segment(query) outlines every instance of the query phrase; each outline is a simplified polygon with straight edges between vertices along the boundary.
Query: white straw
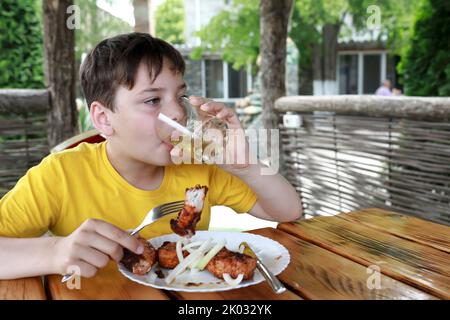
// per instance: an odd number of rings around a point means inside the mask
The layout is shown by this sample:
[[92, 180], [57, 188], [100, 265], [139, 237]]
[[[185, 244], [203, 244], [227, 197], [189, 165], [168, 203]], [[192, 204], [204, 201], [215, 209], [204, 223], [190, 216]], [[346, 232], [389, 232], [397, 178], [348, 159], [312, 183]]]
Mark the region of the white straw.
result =
[[192, 134], [192, 132], [190, 131], [185, 127], [181, 125], [175, 121], [171, 119], [165, 115], [161, 113], [159, 113], [158, 118], [160, 120], [183, 133], [183, 134], [191, 136]]

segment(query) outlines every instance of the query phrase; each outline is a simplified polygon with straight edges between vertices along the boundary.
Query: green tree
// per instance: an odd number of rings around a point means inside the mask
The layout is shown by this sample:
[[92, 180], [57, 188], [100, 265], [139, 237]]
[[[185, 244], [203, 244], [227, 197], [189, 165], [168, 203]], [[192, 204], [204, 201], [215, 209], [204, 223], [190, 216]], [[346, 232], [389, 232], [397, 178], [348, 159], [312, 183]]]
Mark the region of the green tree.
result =
[[[412, 16], [419, 0], [338, 0], [334, 1], [322, 0], [296, 0], [292, 16], [289, 37], [294, 41], [300, 52], [300, 73], [316, 71], [315, 77], [324, 80], [335, 75], [336, 48], [339, 35], [349, 34], [350, 30], [342, 28], [345, 15], [352, 15], [356, 30], [367, 30], [367, 20], [370, 15], [368, 11], [369, 6], [375, 4], [380, 9], [381, 17], [380, 25], [377, 27], [380, 40], [387, 37], [388, 45], [392, 49], [392, 53], [400, 53], [408, 39]], [[246, 64], [255, 62], [259, 53], [259, 1], [245, 0], [233, 0], [231, 4], [216, 16], [196, 34], [203, 40], [201, 46], [195, 49], [192, 54], [192, 58], [199, 58], [204, 51], [222, 52], [222, 58], [237, 68]]]
[[401, 65], [401, 69], [404, 74], [404, 87], [406, 95], [425, 96], [450, 96], [450, 43], [449, 39], [450, 31], [450, 2], [447, 0], [424, 0], [417, 15], [410, 44], [407, 49]]
[[380, 32], [380, 37], [387, 37], [387, 45], [391, 54], [402, 54], [403, 50], [409, 41], [411, 33], [413, 22], [416, 12], [421, 0], [380, 0], [376, 1], [370, 0], [348, 0], [350, 13], [355, 17], [354, 23], [359, 30], [366, 28], [368, 18], [369, 14], [368, 9], [371, 5], [375, 5], [379, 7], [381, 15], [381, 22], [378, 29]]
[[[337, 41], [340, 36], [351, 36], [353, 31], [362, 32], [372, 32], [372, 40], [384, 42], [387, 38], [387, 46], [392, 54], [400, 54], [405, 43], [408, 39], [411, 22], [419, 0], [340, 0], [336, 1], [318, 0], [297, 0], [294, 12], [290, 37], [294, 40], [300, 51], [300, 72], [307, 72], [312, 66], [315, 80], [335, 80], [335, 73], [337, 54]], [[354, 31], [344, 24], [344, 20], [349, 14], [352, 18]], [[374, 25], [370, 18], [375, 14], [379, 14], [379, 23]]]
[[156, 36], [165, 40], [172, 44], [182, 44], [185, 42], [184, 31], [185, 27], [184, 12], [184, 5], [183, 0], [167, 0], [160, 5], [159, 5], [155, 13], [155, 18], [156, 22], [155, 27]]
[[0, 71], [0, 87], [7, 88], [44, 88], [43, 60], [43, 43], [41, 13], [42, 11], [40, 1], [30, 0], [0, 0]]

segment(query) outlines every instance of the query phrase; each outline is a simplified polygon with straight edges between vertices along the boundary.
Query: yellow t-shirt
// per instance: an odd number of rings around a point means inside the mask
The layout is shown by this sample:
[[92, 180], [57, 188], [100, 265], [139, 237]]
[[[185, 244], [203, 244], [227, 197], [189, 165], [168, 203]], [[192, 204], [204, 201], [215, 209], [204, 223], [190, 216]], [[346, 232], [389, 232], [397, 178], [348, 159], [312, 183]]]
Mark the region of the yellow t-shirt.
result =
[[[0, 200], [0, 236], [13, 237], [34, 237], [42, 235], [49, 230], [54, 234], [60, 236], [67, 236], [89, 218], [103, 219], [125, 230], [138, 226], [151, 208], [167, 202], [184, 200], [185, 189], [199, 184], [209, 186], [200, 221], [197, 225], [197, 230], [207, 230], [210, 222], [210, 207], [216, 205], [225, 205], [239, 213], [248, 212], [256, 202], [256, 195], [242, 180], [213, 165], [171, 165], [165, 167], [163, 180], [158, 189], [150, 191], [141, 190], [129, 184], [113, 167], [107, 158], [106, 149], [106, 141], [98, 144], [81, 143], [78, 147], [47, 156], [40, 164], [32, 168], [20, 179], [15, 187]], [[176, 217], [176, 213], [163, 217], [139, 233], [146, 238], [171, 233], [169, 220]]]

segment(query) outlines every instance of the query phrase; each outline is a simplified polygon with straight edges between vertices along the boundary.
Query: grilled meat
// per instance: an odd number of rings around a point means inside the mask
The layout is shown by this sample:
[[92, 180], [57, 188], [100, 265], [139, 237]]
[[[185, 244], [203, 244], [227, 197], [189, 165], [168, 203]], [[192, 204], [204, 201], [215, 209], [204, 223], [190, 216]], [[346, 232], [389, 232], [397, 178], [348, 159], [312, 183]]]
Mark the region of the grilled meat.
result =
[[[158, 253], [158, 257], [159, 265], [164, 268], [172, 269], [176, 267], [179, 263], [179, 260], [176, 251], [176, 243], [167, 241], [163, 243], [163, 244], [158, 250], [157, 255]], [[185, 257], [189, 255], [189, 251], [182, 251], [184, 257]]]
[[138, 239], [144, 246], [144, 252], [140, 255], [135, 254], [127, 249], [124, 249], [124, 253], [123, 257], [121, 261], [124, 266], [129, 270], [135, 274], [140, 275], [144, 275], [149, 272], [151, 268], [156, 261], [157, 257], [155, 248], [143, 238], [139, 237]]
[[244, 280], [248, 280], [252, 278], [254, 271], [256, 267], [256, 259], [253, 258], [247, 255], [236, 252], [230, 251], [224, 247], [222, 250], [218, 252], [214, 258], [206, 265], [206, 269], [217, 277], [223, 279], [223, 274], [228, 273], [233, 278], [237, 278], [240, 273], [244, 274]]
[[208, 190], [209, 189], [205, 186], [196, 185], [195, 187], [186, 189], [185, 197], [185, 201], [184, 205], [182, 209], [179, 213], [177, 219], [173, 219], [170, 221], [171, 229], [177, 234], [181, 236], [192, 237], [195, 233], [195, 229], [196, 225], [200, 219], [204, 203], [204, 200]]

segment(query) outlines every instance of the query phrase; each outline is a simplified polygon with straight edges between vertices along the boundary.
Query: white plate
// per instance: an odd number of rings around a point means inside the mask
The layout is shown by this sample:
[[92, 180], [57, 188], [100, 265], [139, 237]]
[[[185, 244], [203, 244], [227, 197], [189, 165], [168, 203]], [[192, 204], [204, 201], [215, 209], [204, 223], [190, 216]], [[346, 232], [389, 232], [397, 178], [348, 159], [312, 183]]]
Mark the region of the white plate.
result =
[[[248, 233], [228, 232], [202, 231], [196, 231], [196, 235], [191, 238], [191, 241], [205, 240], [212, 238], [215, 243], [221, 239], [225, 239], [227, 249], [234, 251], [238, 251], [238, 247], [241, 242], [247, 242], [255, 252], [260, 259], [274, 275], [280, 274], [288, 265], [290, 261], [290, 256], [288, 250], [281, 244], [269, 238]], [[189, 271], [179, 276], [171, 284], [167, 284], [163, 279], [157, 278], [154, 283], [149, 283], [147, 275], [143, 276], [136, 275], [129, 271], [119, 262], [119, 270], [123, 275], [131, 280], [144, 285], [160, 289], [169, 290], [191, 292], [210, 292], [231, 290], [257, 284], [265, 280], [256, 268], [253, 279], [241, 282], [239, 285], [232, 287], [223, 280], [217, 278], [206, 270], [196, 273], [194, 277]], [[157, 249], [166, 241], [175, 242], [181, 238], [175, 234], [170, 234], [147, 240]], [[166, 277], [170, 270], [161, 268]]]

